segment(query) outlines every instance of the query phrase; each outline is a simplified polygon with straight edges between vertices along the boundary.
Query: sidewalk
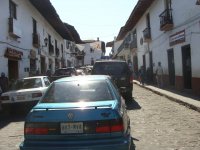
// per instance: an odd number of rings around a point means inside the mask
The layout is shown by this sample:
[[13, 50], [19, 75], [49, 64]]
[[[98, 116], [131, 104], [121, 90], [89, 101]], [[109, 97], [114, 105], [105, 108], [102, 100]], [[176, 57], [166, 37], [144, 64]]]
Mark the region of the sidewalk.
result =
[[153, 92], [162, 96], [164, 96], [173, 101], [178, 102], [178, 103], [190, 108], [191, 109], [195, 110], [196, 111], [200, 112], [200, 97], [198, 97], [190, 95], [186, 96], [183, 94], [176, 94], [175, 92], [163, 89], [157, 88], [156, 86], [148, 85], [145, 84], [144, 86], [140, 84], [140, 82], [136, 80], [133, 80], [133, 83], [138, 85]]

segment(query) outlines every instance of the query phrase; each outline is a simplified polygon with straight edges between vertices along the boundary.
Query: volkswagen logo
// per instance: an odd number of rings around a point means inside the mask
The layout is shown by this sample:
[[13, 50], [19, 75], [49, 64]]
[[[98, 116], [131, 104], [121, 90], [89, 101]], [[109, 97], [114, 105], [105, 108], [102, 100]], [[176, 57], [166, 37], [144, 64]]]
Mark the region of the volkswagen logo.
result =
[[70, 112], [70, 113], [67, 114], [67, 118], [70, 120], [72, 120], [74, 118], [74, 114]]

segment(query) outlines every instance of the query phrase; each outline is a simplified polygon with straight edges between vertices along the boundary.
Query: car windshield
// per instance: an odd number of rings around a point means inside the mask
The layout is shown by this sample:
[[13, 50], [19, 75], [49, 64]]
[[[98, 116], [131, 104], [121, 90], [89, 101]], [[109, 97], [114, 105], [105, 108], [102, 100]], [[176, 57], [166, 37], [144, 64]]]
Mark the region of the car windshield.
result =
[[67, 68], [65, 69], [59, 69], [55, 71], [54, 75], [68, 75], [72, 70], [72, 68]]
[[127, 75], [129, 72], [128, 64], [127, 66], [126, 63], [116, 62], [100, 62], [102, 63], [98, 63], [94, 66], [93, 70], [93, 74], [98, 74], [113, 75]]
[[105, 81], [80, 81], [74, 81], [72, 82], [57, 82], [53, 84], [52, 85], [47, 92], [44, 97], [41, 103], [61, 103], [70, 102], [89, 101], [97, 101], [112, 100], [113, 98], [110, 88], [107, 82]]
[[18, 80], [12, 85], [11, 89], [13, 90], [28, 89], [33, 88], [37, 88], [42, 87], [42, 82], [41, 78], [33, 78], [29, 79], [22, 79]]

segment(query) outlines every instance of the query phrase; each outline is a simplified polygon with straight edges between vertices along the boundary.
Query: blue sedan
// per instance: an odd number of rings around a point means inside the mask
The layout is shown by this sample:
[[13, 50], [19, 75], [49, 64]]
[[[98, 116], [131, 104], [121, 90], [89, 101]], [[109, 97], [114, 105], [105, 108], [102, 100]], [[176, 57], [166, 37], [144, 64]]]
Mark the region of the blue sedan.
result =
[[77, 76], [64, 78], [56, 80], [50, 85], [42, 99], [30, 112], [27, 116], [24, 127], [24, 140], [20, 145], [20, 150], [113, 150], [111, 149], [120, 150], [129, 150], [131, 145], [130, 124], [130, 120], [127, 114], [124, 100], [119, 93], [116, 87], [109, 76], [99, 75], [89, 75], [87, 76]]

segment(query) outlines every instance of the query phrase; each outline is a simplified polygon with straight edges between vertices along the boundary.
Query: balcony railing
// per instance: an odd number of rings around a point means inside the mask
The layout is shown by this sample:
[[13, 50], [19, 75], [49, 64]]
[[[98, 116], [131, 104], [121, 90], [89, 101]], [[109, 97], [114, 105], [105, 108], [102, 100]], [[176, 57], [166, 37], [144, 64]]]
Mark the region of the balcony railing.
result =
[[32, 36], [32, 43], [34, 47], [39, 48], [40, 46], [40, 42], [39, 35], [37, 33], [33, 33]]
[[159, 15], [160, 19], [160, 30], [163, 31], [168, 31], [172, 29], [173, 27], [173, 20], [172, 13], [172, 9], [167, 9]]
[[117, 51], [119, 54], [124, 48], [124, 43], [122, 43], [119, 47]]
[[56, 49], [56, 56], [59, 57], [60, 53], [60, 51], [57, 47]]
[[151, 31], [150, 27], [148, 27], [144, 29], [143, 32], [144, 42], [148, 42], [151, 41]]
[[133, 49], [137, 49], [137, 39], [138, 38], [134, 37], [130, 44], [130, 48]]
[[54, 46], [51, 44], [49, 44], [49, 54], [52, 55], [54, 54]]
[[126, 50], [130, 50], [130, 44], [131, 43], [127, 42], [123, 44], [124, 46], [125, 51]]

